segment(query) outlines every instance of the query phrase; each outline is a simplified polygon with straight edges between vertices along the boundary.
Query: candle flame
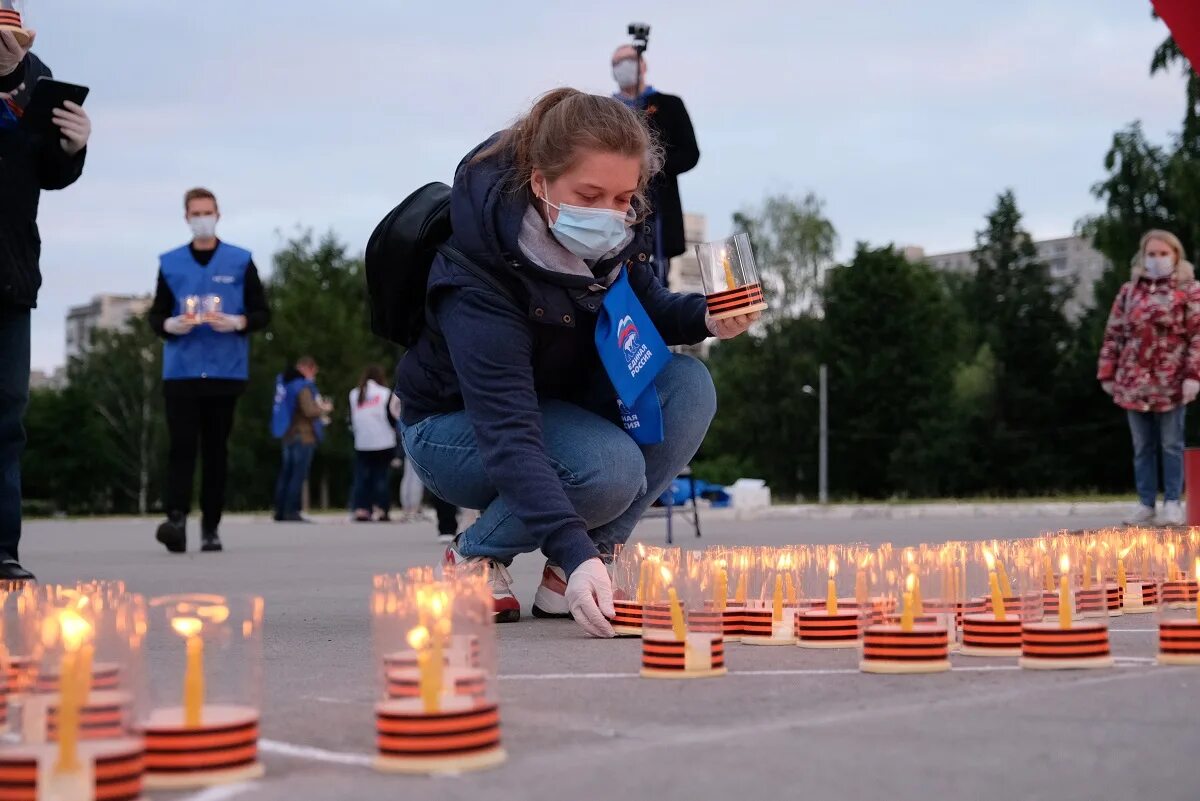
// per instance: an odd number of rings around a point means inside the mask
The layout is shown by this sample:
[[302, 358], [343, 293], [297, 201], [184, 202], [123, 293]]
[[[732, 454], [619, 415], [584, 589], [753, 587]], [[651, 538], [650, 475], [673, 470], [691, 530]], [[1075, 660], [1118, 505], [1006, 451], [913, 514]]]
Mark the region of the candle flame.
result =
[[203, 606], [197, 608], [196, 613], [199, 617], [203, 618], [215, 624], [219, 624], [224, 622], [230, 617], [230, 609], [226, 606], [219, 605], [215, 606]]
[[448, 599], [445, 592], [437, 592], [432, 595], [429, 602], [430, 611], [434, 617], [441, 617], [444, 613], [448, 603]]
[[64, 647], [67, 651], [77, 651], [91, 631], [91, 627], [87, 620], [72, 609], [62, 611], [58, 615], [58, 624], [62, 635]]
[[636, 547], [637, 547], [638, 556], [644, 559], [646, 556], [646, 548], [644, 543], [639, 542]]
[[1197, 581], [1200, 581], [1200, 556], [1195, 558], [1194, 567], [1194, 575]]
[[991, 551], [985, 548], [983, 551], [983, 556], [989, 571], [995, 570], [996, 561], [994, 556]]
[[668, 584], [672, 581], [673, 575], [671, 570], [665, 565], [660, 565], [660, 574], [664, 582], [664, 583]]
[[1060, 570], [1061, 572], [1065, 573], [1069, 572], [1070, 568], [1070, 559], [1068, 554], [1064, 553], [1060, 558], [1059, 562]]
[[783, 552], [778, 559], [778, 569], [783, 570], [789, 570], [792, 566], [792, 556], [790, 552]]
[[829, 559], [828, 566], [829, 577], [834, 577], [837, 575], [838, 567], [837, 557], [831, 554]]
[[910, 572], [906, 578], [905, 585], [907, 592], [912, 592], [914, 588], [915, 584], [915, 574]]
[[185, 638], [189, 638], [195, 636], [201, 631], [203, 624], [199, 618], [195, 617], [174, 617], [171, 621], [171, 625], [174, 631]]
[[1130, 545], [1119, 552], [1118, 556], [1120, 559], [1124, 559], [1132, 549], [1134, 545]]
[[406, 638], [409, 645], [415, 650], [419, 650], [425, 647], [430, 641], [430, 631], [424, 626], [417, 626], [410, 630]]

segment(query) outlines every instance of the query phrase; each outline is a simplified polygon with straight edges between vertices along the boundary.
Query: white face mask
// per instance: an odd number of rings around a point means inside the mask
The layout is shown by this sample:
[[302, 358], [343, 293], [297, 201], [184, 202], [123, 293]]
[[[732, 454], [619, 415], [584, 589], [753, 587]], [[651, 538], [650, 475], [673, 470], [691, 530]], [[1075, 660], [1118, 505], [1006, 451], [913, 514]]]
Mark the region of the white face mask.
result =
[[1173, 272], [1175, 265], [1175, 261], [1173, 257], [1169, 256], [1148, 256], [1144, 258], [1144, 265], [1149, 276], [1153, 278], [1162, 278], [1168, 276]]
[[190, 217], [188, 221], [189, 226], [195, 238], [200, 239], [210, 239], [214, 237], [217, 223], [217, 219], [216, 215], [201, 215]]
[[613, 66], [613, 76], [616, 82], [621, 89], [631, 89], [637, 87], [639, 76], [639, 68], [637, 59], [625, 59]]

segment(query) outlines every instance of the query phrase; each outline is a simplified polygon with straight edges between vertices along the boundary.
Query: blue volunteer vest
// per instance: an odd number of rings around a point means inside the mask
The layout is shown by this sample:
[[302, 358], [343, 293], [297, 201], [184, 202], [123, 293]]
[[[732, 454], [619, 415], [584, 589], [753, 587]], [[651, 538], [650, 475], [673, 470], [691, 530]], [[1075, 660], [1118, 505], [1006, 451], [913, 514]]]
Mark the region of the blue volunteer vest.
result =
[[623, 269], [608, 291], [597, 319], [595, 342], [600, 359], [617, 393], [619, 410], [625, 430], [640, 446], [662, 443], [664, 435], [661, 406], [653, 380], [671, 358], [668, 348], [630, 286], [627, 272]]
[[[221, 300], [221, 310], [228, 314], [244, 314], [244, 288], [246, 271], [251, 261], [250, 251], [220, 242], [209, 264], [203, 267], [193, 257], [187, 245], [160, 256], [160, 272], [175, 297], [174, 315], [182, 314], [186, 296], [217, 294]], [[206, 324], [200, 324], [185, 335], [167, 340], [164, 345], [163, 380], [207, 378], [246, 380], [248, 376], [248, 337], [238, 333], [219, 334]]]
[[[275, 439], [282, 439], [291, 426], [298, 404], [299, 393], [307, 387], [315, 399], [320, 395], [314, 382], [301, 376], [285, 383], [282, 374], [277, 374], [274, 399], [270, 424], [270, 432]], [[318, 441], [323, 440], [323, 421], [318, 418], [313, 421], [314, 433]]]

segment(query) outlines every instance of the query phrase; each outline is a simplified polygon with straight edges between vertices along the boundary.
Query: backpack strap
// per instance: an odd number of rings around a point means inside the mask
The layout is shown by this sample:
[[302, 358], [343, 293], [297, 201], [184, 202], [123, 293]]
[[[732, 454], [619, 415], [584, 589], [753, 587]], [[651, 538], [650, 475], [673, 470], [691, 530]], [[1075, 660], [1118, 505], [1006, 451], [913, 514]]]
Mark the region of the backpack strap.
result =
[[458, 249], [447, 243], [443, 242], [437, 246], [437, 250], [446, 258], [469, 272], [474, 276], [482, 281], [519, 309], [521, 305], [512, 291], [498, 280], [495, 276], [475, 263]]

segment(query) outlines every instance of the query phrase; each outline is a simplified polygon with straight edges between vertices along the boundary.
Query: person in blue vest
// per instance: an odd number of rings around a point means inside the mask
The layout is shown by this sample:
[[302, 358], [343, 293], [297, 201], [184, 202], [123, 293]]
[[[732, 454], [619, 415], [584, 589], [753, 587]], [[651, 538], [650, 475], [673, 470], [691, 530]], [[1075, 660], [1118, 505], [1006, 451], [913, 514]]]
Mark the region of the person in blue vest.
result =
[[276, 387], [271, 429], [273, 436], [282, 440], [281, 465], [276, 484], [274, 521], [279, 522], [312, 522], [301, 515], [301, 497], [316, 448], [323, 437], [324, 427], [333, 405], [319, 394], [315, 381], [318, 370], [317, 362], [310, 356], [303, 356], [290, 368], [276, 377]]
[[627, 540], [642, 515], [697, 452], [716, 410], [715, 388], [706, 366], [697, 359], [669, 352], [668, 346], [736, 336], [746, 331], [758, 315], [711, 321], [703, 295], [669, 293], [651, 272], [646, 192], [662, 158], [641, 116], [616, 99], [562, 88], [543, 95], [524, 118], [470, 152], [458, 166], [450, 196], [451, 246], [477, 267], [468, 269], [438, 253], [428, 278], [427, 325], [398, 366], [395, 390], [402, 402], [401, 428], [406, 453], [429, 490], [449, 503], [483, 512], [447, 549], [447, 562], [488, 562], [496, 620], [519, 620], [520, 608], [506, 568], [518, 554], [541, 550], [547, 558], [534, 603], [535, 616], [572, 616], [592, 636], [612, 637], [612, 587], [601, 556]]
[[200, 496], [201, 518], [201, 551], [219, 551], [223, 548], [218, 531], [225, 500], [228, 440], [238, 399], [244, 391], [248, 380], [249, 333], [266, 328], [270, 315], [265, 294], [250, 252], [217, 239], [216, 228], [220, 215], [215, 195], [205, 188], [189, 189], [184, 198], [185, 218], [194, 236], [190, 243], [161, 255], [155, 297], [148, 316], [151, 328], [164, 339], [163, 384], [169, 443], [165, 505], [167, 518], [157, 529], [156, 538], [172, 553], [186, 552], [186, 520], [191, 504], [197, 451], [204, 462]]

